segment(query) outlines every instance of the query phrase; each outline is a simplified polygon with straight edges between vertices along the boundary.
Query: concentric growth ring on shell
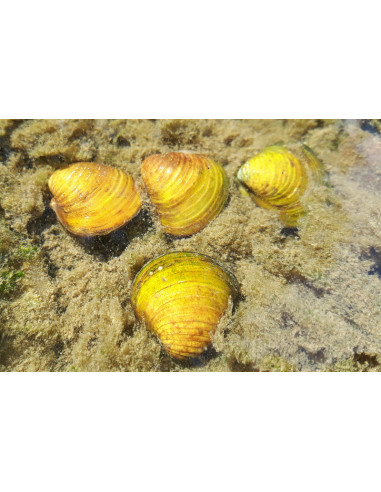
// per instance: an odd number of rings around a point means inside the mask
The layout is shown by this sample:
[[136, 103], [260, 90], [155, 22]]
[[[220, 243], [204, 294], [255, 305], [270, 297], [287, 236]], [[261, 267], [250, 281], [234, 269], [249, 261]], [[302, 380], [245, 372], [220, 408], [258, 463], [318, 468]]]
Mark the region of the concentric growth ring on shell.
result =
[[216, 264], [211, 258], [197, 253], [185, 252], [175, 252], [158, 257], [145, 265], [135, 278], [131, 295], [131, 300], [137, 316], [141, 320], [145, 322], [146, 327], [158, 336], [167, 352], [176, 359], [184, 359], [202, 354], [210, 344], [210, 337], [228, 306], [229, 298], [235, 298], [238, 290], [235, 278], [221, 267]]
[[307, 146], [302, 146], [297, 156], [286, 148], [281, 146], [272, 146], [266, 148], [250, 159], [238, 170], [237, 178], [253, 192], [253, 198], [257, 205], [269, 209], [275, 209], [279, 211], [282, 222], [288, 227], [295, 227], [299, 219], [305, 212], [301, 199], [305, 192], [310, 179], [320, 181], [322, 174], [322, 165]]
[[167, 154], [159, 154], [151, 155], [143, 161], [141, 171], [143, 180], [149, 195], [158, 212], [161, 223], [167, 233], [178, 236], [188, 236], [201, 230], [222, 211], [228, 196], [228, 179], [222, 166], [204, 155], [179, 152], [172, 152]]
[[142, 204], [133, 179], [129, 174], [108, 165], [84, 162], [74, 164], [66, 168], [55, 171], [50, 178], [48, 184], [53, 196], [50, 206], [56, 213], [58, 218], [64, 227], [73, 234], [80, 236], [86, 236], [105, 235], [123, 226], [137, 214]]

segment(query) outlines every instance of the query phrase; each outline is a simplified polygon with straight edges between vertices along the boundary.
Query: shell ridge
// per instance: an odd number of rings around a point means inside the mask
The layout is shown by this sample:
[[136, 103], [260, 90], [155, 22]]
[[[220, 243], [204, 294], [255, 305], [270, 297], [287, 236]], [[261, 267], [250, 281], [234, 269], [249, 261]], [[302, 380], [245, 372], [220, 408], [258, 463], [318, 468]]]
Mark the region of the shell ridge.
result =
[[[168, 354], [178, 359], [192, 357], [205, 351], [210, 343], [210, 337], [228, 307], [230, 297], [234, 300], [235, 290], [235, 283], [231, 274], [224, 271], [213, 259], [197, 253], [185, 252], [177, 252], [163, 255], [146, 264], [136, 276], [132, 288], [131, 299], [135, 312], [140, 320], [144, 319], [146, 327], [157, 335]], [[167, 280], [164, 284], [162, 278]]]
[[50, 204], [55, 211], [59, 220], [71, 233], [82, 236], [105, 235], [123, 226], [134, 216], [138, 213], [142, 203], [134, 184], [133, 178], [121, 170], [103, 164], [91, 163], [77, 163], [57, 171], [50, 178], [48, 184], [54, 198]]
[[284, 147], [278, 145], [267, 147], [246, 162], [239, 170], [237, 176], [253, 193], [253, 199], [258, 206], [277, 210], [283, 223], [287, 226], [296, 226], [298, 219], [306, 213], [300, 198], [305, 194], [309, 180], [308, 173], [314, 174], [316, 169], [320, 169], [318, 161], [302, 146], [301, 151], [302, 157], [301, 159], [293, 152]]
[[[197, 214], [191, 213], [200, 203], [204, 203], [204, 207], [208, 212], [204, 215], [213, 216], [215, 212], [220, 206], [222, 210], [224, 203], [219, 204], [220, 198], [218, 195], [218, 190], [222, 188], [223, 180], [221, 175], [216, 168], [213, 168], [213, 174], [210, 174], [208, 183], [211, 183], [210, 189], [206, 186], [200, 189], [200, 192], [196, 196], [192, 196], [188, 201], [188, 206], [182, 210], [183, 215], [188, 219], [184, 219], [184, 223], [188, 223], [197, 222], [202, 213]], [[173, 221], [176, 223], [180, 223], [183, 217], [179, 216], [177, 221]]]
[[[228, 195], [228, 190], [225, 184], [227, 180], [225, 171], [221, 165], [200, 154], [170, 153], [165, 155], [157, 154], [144, 160], [142, 166], [142, 176], [149, 195], [155, 206], [161, 223], [165, 231], [169, 234], [183, 236], [194, 234], [202, 229], [221, 212]], [[167, 165], [171, 172], [168, 180], [160, 180], [160, 173], [155, 180], [155, 169], [149, 166], [152, 159], [156, 162], [162, 164], [163, 168]], [[178, 169], [177, 173], [173, 173], [173, 166]]]

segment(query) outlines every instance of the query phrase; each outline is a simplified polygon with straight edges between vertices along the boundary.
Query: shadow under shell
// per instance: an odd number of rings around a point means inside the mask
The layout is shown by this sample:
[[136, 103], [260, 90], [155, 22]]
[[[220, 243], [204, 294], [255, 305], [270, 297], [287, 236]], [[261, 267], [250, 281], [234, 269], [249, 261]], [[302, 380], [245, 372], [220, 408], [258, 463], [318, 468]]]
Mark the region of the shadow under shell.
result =
[[106, 262], [110, 260], [111, 258], [120, 256], [130, 243], [134, 239], [143, 235], [152, 228], [153, 223], [148, 210], [141, 209], [139, 213], [125, 225], [121, 228], [108, 234], [103, 236], [81, 237], [70, 234], [82, 247], [87, 253], [93, 255], [98, 261]]

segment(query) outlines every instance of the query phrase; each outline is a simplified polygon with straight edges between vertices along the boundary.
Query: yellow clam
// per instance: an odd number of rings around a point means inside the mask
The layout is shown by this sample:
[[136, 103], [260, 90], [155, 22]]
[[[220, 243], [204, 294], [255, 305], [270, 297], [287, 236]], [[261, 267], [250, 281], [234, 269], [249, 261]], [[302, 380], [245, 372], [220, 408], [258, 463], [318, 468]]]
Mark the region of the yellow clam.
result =
[[138, 318], [145, 322], [146, 327], [158, 336], [167, 352], [173, 357], [179, 359], [191, 358], [202, 354], [210, 344], [211, 336], [228, 306], [229, 298], [234, 299], [238, 291], [235, 278], [215, 263], [211, 258], [197, 253], [185, 252], [176, 252], [163, 255], [147, 263], [137, 275], [132, 288], [131, 299], [135, 311]]
[[159, 154], [151, 155], [143, 161], [141, 171], [143, 180], [149, 195], [158, 212], [161, 224], [167, 233], [177, 236], [187, 236], [199, 232], [222, 211], [228, 196], [228, 181], [225, 171], [221, 165], [203, 155], [179, 152], [173, 152], [166, 154]]
[[137, 214], [141, 206], [141, 201], [132, 177], [128, 174], [111, 166], [88, 162], [74, 164], [68, 167], [56, 171], [51, 175], [48, 184], [53, 196], [50, 205], [55, 212], [59, 220], [66, 229], [77, 236], [85, 236], [105, 235], [123, 226]]
[[301, 199], [306, 190], [310, 178], [320, 182], [322, 175], [322, 165], [307, 146], [302, 146], [299, 152], [299, 156], [282, 146], [269, 146], [250, 159], [240, 168], [237, 177], [243, 183], [254, 193], [253, 198], [257, 205], [269, 209], [277, 209], [280, 213], [280, 218], [286, 227], [296, 227], [298, 220], [305, 212]]

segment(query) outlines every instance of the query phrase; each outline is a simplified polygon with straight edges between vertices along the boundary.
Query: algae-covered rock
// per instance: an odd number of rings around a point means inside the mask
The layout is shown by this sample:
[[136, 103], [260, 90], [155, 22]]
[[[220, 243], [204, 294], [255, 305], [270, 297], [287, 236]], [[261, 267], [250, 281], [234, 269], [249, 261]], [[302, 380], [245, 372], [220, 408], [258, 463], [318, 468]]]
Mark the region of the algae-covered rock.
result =
[[381, 372], [381, 354], [359, 353], [361, 354], [356, 354], [352, 357], [347, 359], [341, 360], [337, 362], [327, 369], [327, 371], [332, 372]]
[[[0, 369], [6, 371], [340, 371], [379, 371], [381, 350], [381, 202], [379, 168], [381, 141], [377, 122], [320, 120], [2, 120], [0, 126]], [[170, 251], [196, 251], [221, 262], [238, 279], [240, 294], [234, 306], [230, 306], [213, 336], [211, 349], [200, 359], [187, 364], [176, 362], [167, 355], [155, 337], [137, 321], [130, 300], [131, 287], [136, 274], [147, 261]], [[178, 240], [165, 234], [145, 190], [140, 174], [140, 164], [150, 154], [184, 150], [203, 153], [222, 164], [229, 178], [229, 199], [225, 208], [202, 232]], [[73, 237], [62, 228], [49, 206], [51, 196], [46, 182], [55, 170], [79, 161], [98, 162], [118, 167], [133, 175], [143, 202], [143, 210], [129, 225], [107, 237], [92, 239]], [[303, 197], [306, 214], [295, 229], [284, 228], [276, 212], [258, 207], [238, 187], [236, 176], [241, 165], [266, 146], [277, 144], [297, 147], [302, 143], [311, 147], [324, 166], [326, 179], [310, 188]]]

